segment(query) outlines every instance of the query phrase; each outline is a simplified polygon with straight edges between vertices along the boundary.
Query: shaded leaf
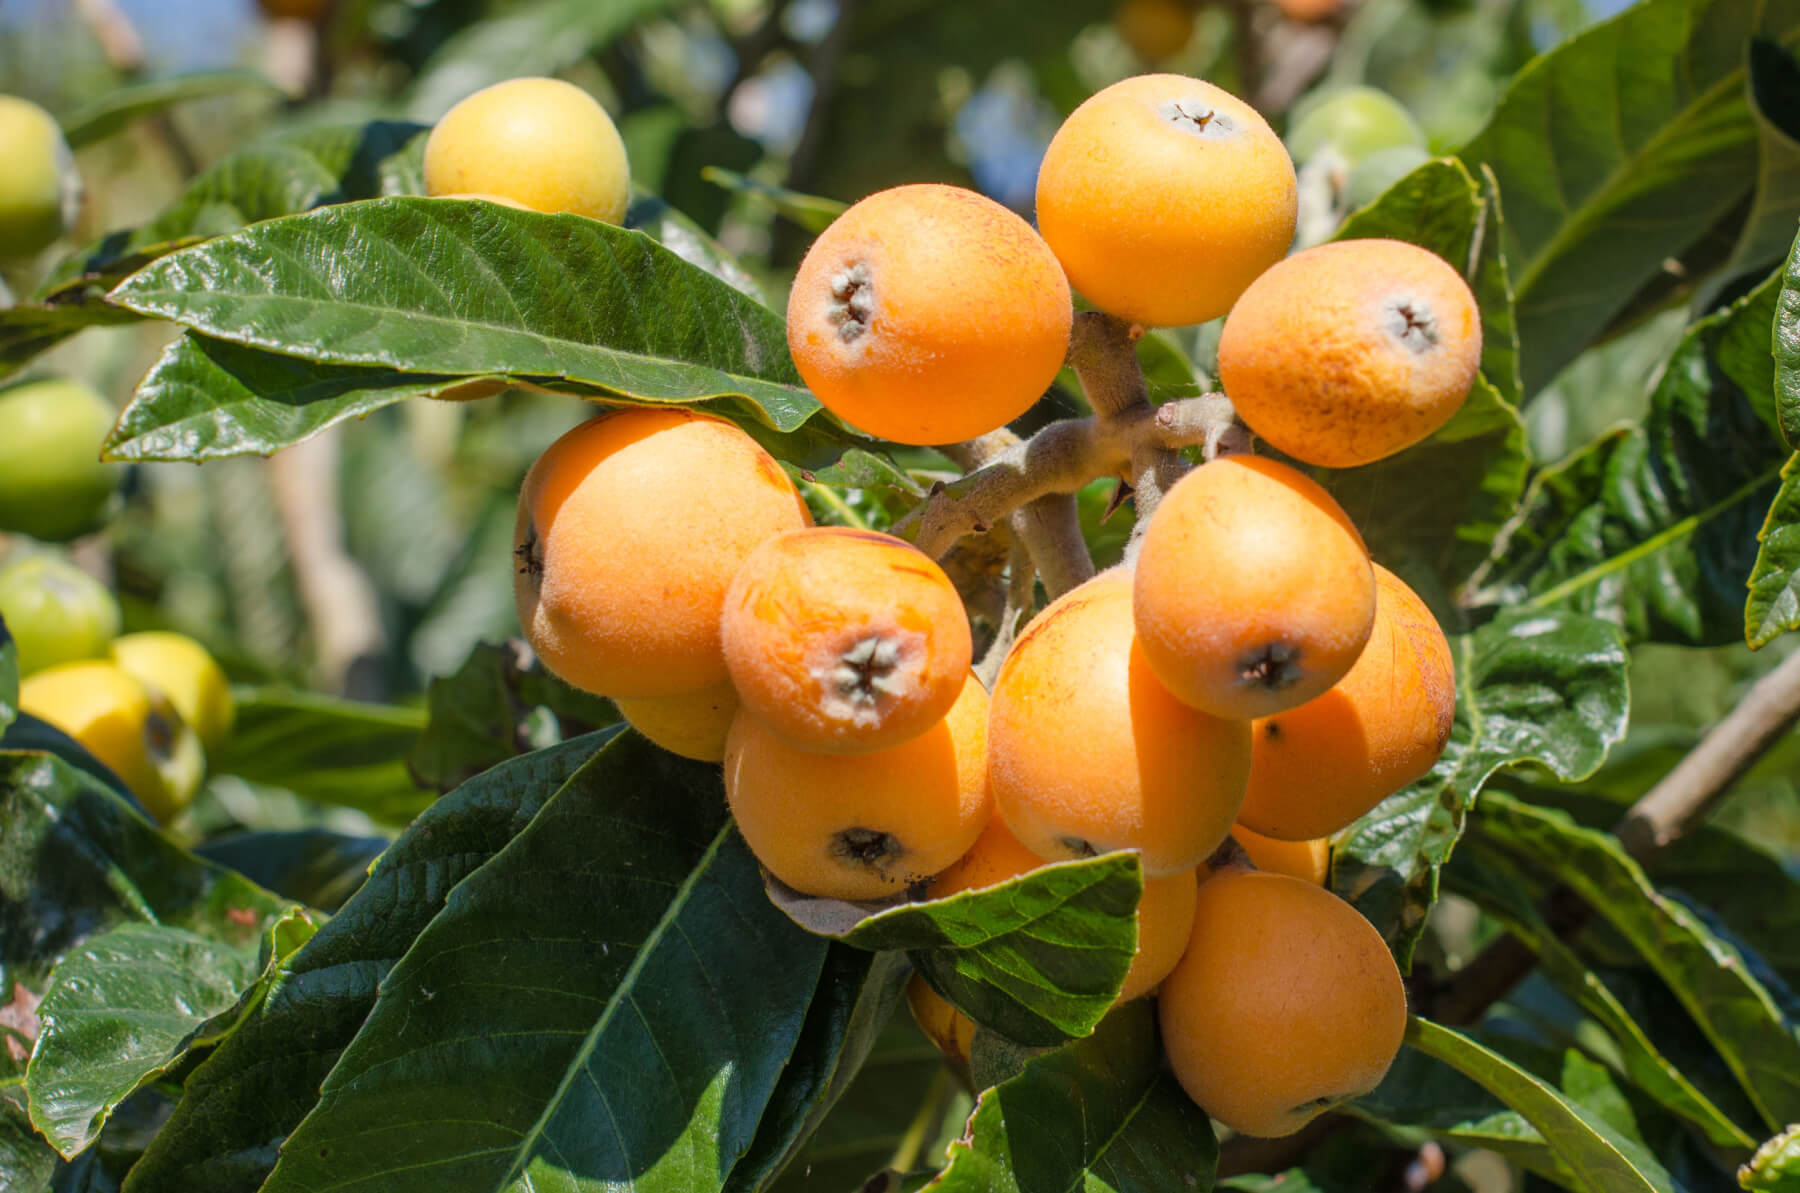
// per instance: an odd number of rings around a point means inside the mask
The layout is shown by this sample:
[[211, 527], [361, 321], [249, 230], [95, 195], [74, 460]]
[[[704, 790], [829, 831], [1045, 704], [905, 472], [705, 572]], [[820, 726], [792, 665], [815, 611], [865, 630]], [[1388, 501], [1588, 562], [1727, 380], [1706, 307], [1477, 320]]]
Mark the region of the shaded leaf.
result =
[[1527, 867], [1545, 868], [1611, 924], [1664, 981], [1729, 1066], [1770, 1127], [1800, 1120], [1800, 1041], [1782, 1000], [1790, 997], [1784, 989], [1772, 990], [1753, 971], [1740, 950], [1706, 925], [1692, 909], [1658, 891], [1612, 835], [1579, 827], [1565, 813], [1533, 806], [1496, 791], [1484, 805], [1476, 830], [1482, 838], [1504, 849]]
[[235, 94], [261, 94], [275, 101], [283, 97], [279, 86], [255, 71], [237, 70], [199, 71], [137, 81], [115, 89], [84, 104], [63, 122], [64, 137], [75, 150], [110, 136], [126, 127], [132, 121], [195, 100]]
[[757, 864], [727, 820], [718, 769], [679, 760], [625, 733], [544, 804], [530, 826], [492, 860], [456, 887], [442, 911], [382, 981], [376, 1006], [321, 1088], [319, 1103], [289, 1138], [265, 1188], [270, 1193], [315, 1189], [582, 1189], [627, 1183], [642, 1191], [719, 1189], [749, 1145], [799, 1037], [827, 944], [795, 927], [763, 898]]
[[773, 891], [783, 910], [811, 931], [826, 933], [863, 949], [907, 951], [930, 985], [977, 1022], [1023, 1045], [1050, 1045], [1090, 1033], [1114, 1002], [1136, 949], [1136, 909], [1144, 885], [1136, 853], [1127, 851], [1045, 866], [994, 885], [935, 900], [866, 906], [800, 896], [777, 886]]
[[587, 764], [607, 773], [620, 760], [602, 747], [615, 735], [604, 732], [503, 763], [431, 805], [380, 859], [355, 897], [284, 965], [278, 980], [244, 1023], [189, 1075], [173, 1116], [135, 1167], [125, 1187], [132, 1193], [180, 1189], [195, 1193], [229, 1193], [258, 1188], [274, 1166], [279, 1145], [316, 1103], [321, 1084], [374, 1006], [379, 982], [442, 908], [451, 890], [520, 833], [546, 801]]
[[53, 1148], [32, 1130], [22, 1110], [0, 1099], [0, 1187], [12, 1193], [50, 1193], [59, 1158]]
[[1415, 1016], [1409, 1018], [1406, 1043], [1458, 1070], [1520, 1113], [1540, 1134], [1558, 1157], [1579, 1180], [1597, 1193], [1666, 1193], [1676, 1187], [1666, 1170], [1640, 1147], [1621, 1136], [1593, 1112], [1563, 1096], [1558, 1090], [1467, 1036]]
[[1777, 424], [1783, 438], [1790, 448], [1800, 450], [1800, 238], [1797, 239], [1781, 272], [1772, 336]]
[[1706, 644], [1734, 641], [1742, 630], [1743, 586], [1756, 558], [1756, 534], [1775, 491], [1785, 454], [1772, 431], [1774, 387], [1768, 336], [1777, 298], [1774, 278], [1737, 303], [1693, 325], [1671, 358], [1651, 398], [1650, 412], [1642, 425], [1620, 428], [1573, 458], [1537, 475], [1513, 521], [1469, 586], [1465, 601], [1477, 605], [1573, 608], [1620, 624], [1630, 639]]
[[25, 1079], [34, 1124], [64, 1157], [72, 1159], [95, 1142], [107, 1117], [132, 1092], [175, 1067], [194, 1048], [210, 1044], [228, 1034], [242, 1010], [241, 1000], [316, 929], [304, 913], [292, 912], [268, 924], [259, 946], [228, 944], [163, 924], [128, 922], [91, 937], [57, 963], [38, 1012], [42, 1027]]
[[431, 679], [427, 691], [428, 720], [409, 756], [408, 767], [419, 785], [434, 790], [448, 790], [501, 761], [619, 721], [611, 702], [574, 689], [543, 668], [522, 641], [478, 645], [455, 675]]
[[1750, 592], [1745, 607], [1745, 638], [1751, 649], [1763, 647], [1785, 632], [1800, 627], [1800, 454], [1789, 458], [1780, 475], [1781, 482], [1757, 536], [1759, 548], [1748, 583]]
[[1564, 612], [1510, 611], [1472, 633], [1451, 639], [1457, 683], [1457, 706], [1449, 744], [1429, 775], [1384, 801], [1340, 835], [1333, 848], [1332, 889], [1350, 901], [1383, 932], [1403, 970], [1410, 968], [1412, 951], [1438, 893], [1439, 873], [1463, 831], [1464, 821], [1484, 783], [1500, 768], [1527, 761], [1538, 761], [1563, 778], [1580, 778], [1599, 768], [1611, 746], [1623, 738], [1628, 718], [1627, 656], [1616, 629], [1603, 621]]
[[322, 828], [238, 833], [208, 841], [196, 847], [197, 855], [231, 868], [274, 893], [324, 911], [335, 913], [360, 886], [374, 862], [391, 845], [387, 837], [347, 835]]
[[982, 1093], [962, 1139], [951, 1145], [947, 1165], [929, 1187], [949, 1193], [1084, 1188], [1130, 1193], [1162, 1193], [1175, 1189], [1205, 1193], [1212, 1188], [1219, 1151], [1209, 1121], [1169, 1076], [1158, 1073], [1160, 1056], [1150, 1003], [1142, 999], [1119, 1008], [1089, 1036], [1028, 1062], [1018, 1075]]
[[1506, 256], [1513, 271], [1525, 393], [1534, 393], [1580, 352], [1660, 269], [1666, 257], [1700, 238], [1753, 190], [1758, 173], [1757, 130], [1745, 84], [1745, 48], [1758, 34], [1790, 47], [1800, 36], [1800, 12], [1788, 1], [1744, 5], [1733, 0], [1648, 0], [1578, 34], [1530, 62], [1513, 80], [1485, 128], [1459, 152], [1471, 168], [1491, 167], [1507, 205]]
[[65, 304], [49, 305], [24, 303], [0, 308], [0, 379], [5, 379], [35, 357], [75, 334], [92, 326], [118, 325], [137, 321], [138, 316], [99, 304]]
[[1738, 234], [1729, 259], [1704, 291], [1697, 307], [1703, 309], [1729, 283], [1745, 272], [1765, 270], [1781, 262], [1789, 252], [1800, 217], [1800, 67], [1789, 52], [1773, 41], [1757, 37], [1748, 48], [1748, 97], [1757, 128], [1758, 163], [1753, 196], [1747, 216], [1736, 226]]
[[561, 378], [626, 400], [688, 402], [737, 397], [776, 430], [793, 431], [820, 406], [798, 383], [779, 316], [642, 235], [579, 217], [525, 212], [480, 202], [403, 198], [344, 205], [273, 221], [161, 258], [121, 283], [110, 299], [137, 312], [183, 323], [207, 335], [328, 364], [374, 366], [437, 375]]
[[850, 206], [840, 201], [803, 193], [752, 178], [739, 172], [709, 165], [701, 169], [701, 178], [730, 191], [748, 195], [768, 205], [779, 214], [814, 234], [822, 232]]
[[285, 788], [316, 802], [355, 808], [387, 823], [405, 823], [430, 803], [434, 794], [416, 787], [405, 764], [426, 722], [422, 711], [367, 703], [286, 689], [262, 688], [237, 691], [237, 718], [232, 734], [210, 760], [214, 772], [233, 774], [250, 781]]

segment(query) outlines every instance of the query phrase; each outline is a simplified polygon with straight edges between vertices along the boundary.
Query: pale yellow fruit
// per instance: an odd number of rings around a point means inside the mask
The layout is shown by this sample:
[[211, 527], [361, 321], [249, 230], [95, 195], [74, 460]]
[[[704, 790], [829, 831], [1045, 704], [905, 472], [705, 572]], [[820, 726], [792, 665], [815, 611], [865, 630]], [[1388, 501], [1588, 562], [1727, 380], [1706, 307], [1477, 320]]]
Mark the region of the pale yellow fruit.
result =
[[166, 631], [132, 633], [116, 639], [110, 646], [111, 659], [123, 670], [154, 691], [162, 693], [199, 737], [202, 745], [210, 751], [225, 742], [235, 720], [235, 705], [229, 681], [219, 665], [200, 643], [185, 635]]
[[79, 205], [79, 183], [70, 149], [55, 118], [36, 104], [22, 98], [0, 95], [0, 194], [0, 259], [29, 256], [48, 246], [65, 232]]
[[630, 198], [629, 168], [624, 145], [610, 117], [594, 98], [575, 85], [551, 78], [518, 78], [490, 86], [464, 99], [443, 116], [427, 140], [423, 167], [428, 195], [475, 195], [495, 201], [510, 201], [543, 213], [570, 212], [617, 225], [623, 220]]

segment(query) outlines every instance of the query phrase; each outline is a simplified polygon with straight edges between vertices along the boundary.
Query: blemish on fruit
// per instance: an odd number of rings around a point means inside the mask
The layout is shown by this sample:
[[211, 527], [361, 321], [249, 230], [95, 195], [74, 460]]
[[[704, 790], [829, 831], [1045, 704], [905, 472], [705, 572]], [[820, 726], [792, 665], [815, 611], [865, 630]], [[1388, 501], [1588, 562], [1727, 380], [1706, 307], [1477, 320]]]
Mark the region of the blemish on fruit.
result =
[[853, 343], [867, 331], [872, 320], [874, 305], [871, 273], [865, 263], [857, 262], [831, 275], [830, 284], [833, 301], [827, 309], [826, 319], [837, 329], [838, 339], [847, 344]]
[[1057, 840], [1058, 845], [1069, 853], [1070, 857], [1082, 859], [1098, 856], [1099, 852], [1091, 842], [1085, 839], [1071, 836], [1059, 836]]
[[906, 850], [897, 837], [884, 831], [860, 827], [852, 827], [840, 831], [831, 838], [832, 855], [845, 864], [882, 870], [892, 861], [904, 855]]
[[1280, 642], [1270, 644], [1243, 657], [1239, 663], [1238, 672], [1241, 683], [1271, 690], [1279, 690], [1299, 681], [1304, 676], [1299, 663], [1301, 651]]
[[514, 549], [514, 556], [519, 562], [518, 573], [536, 578], [541, 577], [544, 572], [544, 562], [541, 550], [541, 541], [534, 527], [529, 527], [526, 532], [525, 541]]

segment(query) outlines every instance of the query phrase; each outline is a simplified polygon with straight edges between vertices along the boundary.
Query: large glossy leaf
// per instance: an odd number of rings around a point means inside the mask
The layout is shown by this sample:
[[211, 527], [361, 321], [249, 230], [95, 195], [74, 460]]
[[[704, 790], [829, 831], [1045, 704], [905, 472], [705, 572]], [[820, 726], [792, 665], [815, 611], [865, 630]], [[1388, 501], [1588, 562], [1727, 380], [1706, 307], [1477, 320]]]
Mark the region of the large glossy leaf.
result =
[[1534, 393], [1581, 350], [1659, 269], [1669, 256], [1704, 236], [1718, 220], [1752, 193], [1757, 177], [1758, 135], [1745, 84], [1745, 57], [1750, 38], [1761, 35], [1789, 48], [1800, 38], [1800, 7], [1790, 0], [1648, 0], [1568, 40], [1529, 64], [1517, 75], [1484, 129], [1459, 154], [1471, 165], [1492, 168], [1507, 206], [1506, 245], [1516, 296], [1525, 390]]
[[95, 98], [70, 114], [63, 123], [65, 137], [74, 150], [99, 141], [125, 128], [132, 121], [187, 102], [227, 95], [260, 95], [273, 101], [281, 98], [281, 89], [265, 76], [247, 69], [192, 72], [133, 82]]
[[283, 902], [233, 872], [193, 857], [157, 830], [106, 784], [48, 753], [0, 750], [0, 975], [38, 971], [97, 931], [125, 922], [159, 923], [227, 944], [253, 948], [267, 920], [282, 911]]
[[604, 754], [616, 763], [586, 767], [545, 804], [526, 831], [455, 889], [445, 907], [382, 982], [375, 1008], [322, 1087], [319, 1103], [286, 1142], [266, 1193], [306, 1190], [597, 1189], [627, 1184], [640, 1191], [720, 1189], [749, 1145], [799, 1037], [824, 959], [826, 942], [795, 927], [763, 897], [759, 867], [727, 820], [718, 769], [675, 759], [631, 735], [621, 735]]
[[345, 700], [301, 691], [271, 688], [239, 690], [234, 732], [210, 761], [213, 770], [259, 783], [286, 788], [309, 800], [355, 808], [387, 823], [404, 824], [430, 803], [435, 794], [416, 787], [405, 764], [426, 722], [419, 710]]
[[1659, 892], [1611, 835], [1577, 826], [1567, 815], [1494, 793], [1477, 820], [1480, 837], [1510, 852], [1523, 866], [1544, 868], [1594, 908], [1661, 977], [1732, 1070], [1769, 1127], [1800, 1120], [1800, 1038], [1784, 1004], [1785, 990], [1771, 991], [1737, 947], [1709, 927], [1691, 908]]
[[553, 75], [595, 53], [643, 19], [673, 5], [671, 0], [611, 0], [606, 4], [588, 0], [537, 0], [508, 8], [502, 15], [472, 23], [447, 40], [426, 64], [406, 103], [415, 118], [429, 123], [437, 120], [453, 105], [480, 88], [514, 77]]
[[194, 1049], [214, 1043], [229, 1033], [245, 1009], [245, 997], [316, 929], [305, 913], [293, 912], [271, 921], [257, 945], [233, 945], [162, 924], [128, 922], [89, 938], [58, 962], [37, 1012], [42, 1027], [25, 1078], [33, 1123], [64, 1157], [72, 1159], [96, 1141], [105, 1119], [131, 1092], [173, 1068]]
[[1772, 347], [1775, 364], [1775, 394], [1778, 428], [1790, 448], [1800, 449], [1800, 238], [1797, 239], [1782, 270], [1772, 337]]
[[1566, 1097], [1544, 1081], [1467, 1036], [1415, 1016], [1408, 1021], [1407, 1044], [1457, 1069], [1521, 1114], [1538, 1132], [1567, 1168], [1594, 1193], [1665, 1193], [1677, 1187], [1665, 1169], [1641, 1147], [1624, 1138], [1592, 1111]]
[[1800, 627], [1800, 455], [1794, 455], [1782, 469], [1779, 487], [1758, 533], [1759, 550], [1749, 580], [1749, 594], [1745, 608], [1745, 638], [1753, 649], [1766, 645], [1784, 632]]
[[685, 260], [759, 302], [767, 302], [762, 289], [748, 271], [699, 225], [661, 197], [638, 192], [634, 195], [624, 221], [624, 226], [642, 231]]
[[454, 675], [431, 679], [427, 692], [428, 721], [409, 757], [410, 771], [423, 787], [446, 791], [501, 761], [619, 721], [616, 709], [604, 699], [578, 691], [551, 674], [538, 663], [523, 642], [479, 645]]
[[1774, 278], [1730, 307], [1695, 324], [1677, 349], [1652, 394], [1650, 411], [1642, 425], [1622, 428], [1533, 480], [1519, 511], [1465, 596], [1471, 604], [1576, 609], [1623, 625], [1630, 639], [1699, 644], [1731, 642], [1742, 632], [1743, 587], [1756, 559], [1758, 529], [1775, 494], [1785, 453], [1773, 429], [1774, 381], [1769, 342], [1778, 291]]
[[1602, 974], [1589, 967], [1544, 921], [1516, 864], [1481, 840], [1465, 842], [1463, 852], [1445, 874], [1452, 889], [1473, 900], [1536, 953], [1541, 971], [1613, 1037], [1625, 1074], [1666, 1108], [1698, 1126], [1714, 1144], [1724, 1147], [1750, 1147], [1757, 1138], [1712, 1101], [1684, 1072], [1680, 1056], [1666, 1053], [1664, 1044], [1680, 1049], [1686, 1042], [1678, 1037], [1664, 1040], [1638, 1020]]
[[1019, 1074], [982, 1092], [963, 1139], [952, 1144], [945, 1169], [928, 1187], [948, 1193], [990, 1193], [1064, 1189], [1142, 1193], [1183, 1190], [1205, 1193], [1212, 1188], [1219, 1151], [1209, 1121], [1168, 1075], [1159, 1073], [1159, 1052], [1150, 1004], [1142, 1000], [1118, 1008], [1089, 1037], [1027, 1062]]
[[1438, 891], [1439, 873], [1461, 835], [1465, 819], [1484, 783], [1500, 768], [1532, 760], [1571, 780], [1592, 773], [1624, 734], [1628, 717], [1627, 656], [1614, 626], [1570, 613], [1518, 611], [1503, 614], [1473, 633], [1452, 639], [1458, 705], [1446, 752], [1426, 777], [1387, 799], [1341, 834], [1333, 850], [1333, 888], [1356, 905], [1384, 934], [1403, 968], [1409, 967], [1413, 949]]
[[615, 735], [605, 732], [516, 759], [496, 767], [433, 804], [382, 857], [353, 899], [283, 966], [279, 979], [245, 1022], [188, 1077], [175, 1112], [130, 1176], [129, 1193], [155, 1193], [176, 1187], [194, 1193], [231, 1193], [259, 1187], [276, 1162], [277, 1148], [317, 1101], [320, 1085], [373, 1007], [380, 981], [443, 907], [451, 890], [521, 832], [547, 800], [586, 765], [613, 776], [641, 759], [637, 752], [612, 753], [602, 747]]
[[782, 902], [801, 923], [866, 949], [909, 951], [916, 966], [934, 988], [978, 1022], [1021, 1044], [1047, 1046], [1090, 1033], [1113, 1004], [1136, 949], [1136, 912], [1143, 881], [1136, 853], [1124, 852], [1043, 867], [998, 884], [935, 900], [902, 904], [852, 922], [833, 923], [833, 912], [854, 910], [854, 905], [809, 899], [782, 891]]
[[397, 197], [339, 206], [262, 224], [159, 259], [115, 288], [110, 300], [138, 313], [171, 319], [211, 336], [328, 364], [371, 366], [436, 375], [562, 379], [623, 399], [657, 403], [737, 398], [777, 430], [792, 431], [820, 409], [793, 370], [781, 317], [643, 235], [576, 216], [537, 214], [480, 202]]

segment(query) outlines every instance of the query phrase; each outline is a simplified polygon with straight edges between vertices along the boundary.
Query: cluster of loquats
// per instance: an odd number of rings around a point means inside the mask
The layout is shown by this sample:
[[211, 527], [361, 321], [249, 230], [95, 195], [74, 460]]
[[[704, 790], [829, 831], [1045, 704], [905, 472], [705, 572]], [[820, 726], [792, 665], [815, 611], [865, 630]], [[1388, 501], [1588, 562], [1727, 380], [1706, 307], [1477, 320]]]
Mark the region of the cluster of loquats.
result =
[[[1145, 875], [1136, 954], [1119, 999], [1157, 995], [1166, 1053], [1186, 1090], [1214, 1117], [1245, 1134], [1282, 1135], [1380, 1081], [1400, 1046], [1407, 1009], [1399, 972], [1373, 925], [1326, 888], [1330, 837], [1430, 769], [1447, 744], [1456, 694], [1449, 647], [1431, 612], [1401, 580], [1375, 563], [1351, 518], [1301, 466], [1356, 467], [1405, 449], [1446, 423], [1468, 394], [1480, 356], [1479, 312], [1460, 274], [1427, 251], [1391, 240], [1340, 241], [1286, 256], [1296, 229], [1296, 174], [1282, 143], [1255, 109], [1208, 83], [1167, 73], [1127, 79], [1084, 102], [1052, 140], [1039, 179], [1036, 229], [995, 203], [955, 186], [904, 185], [861, 200], [820, 235], [800, 266], [788, 303], [788, 343], [806, 385], [844, 422], [893, 442], [935, 446], [980, 437], [1025, 412], [1053, 381], [1069, 351], [1075, 291], [1120, 325], [1180, 325], [1226, 316], [1218, 357], [1223, 389], [1250, 430], [1299, 465], [1248, 453], [1215, 455], [1139, 505], [1142, 524], [1126, 563], [1058, 595], [1010, 646], [989, 693], [972, 671], [969, 619], [956, 589], [931, 556], [890, 534], [815, 525], [782, 466], [734, 424], [682, 408], [612, 410], [563, 436], [533, 467], [521, 495], [515, 545], [519, 618], [540, 659], [566, 681], [614, 700], [634, 728], [679, 755], [723, 764], [726, 793], [741, 833], [772, 877], [806, 895], [855, 901], [950, 896], [1071, 859], [1133, 849]], [[965, 1060], [973, 1027], [918, 979], [908, 997], [927, 1032]]]

